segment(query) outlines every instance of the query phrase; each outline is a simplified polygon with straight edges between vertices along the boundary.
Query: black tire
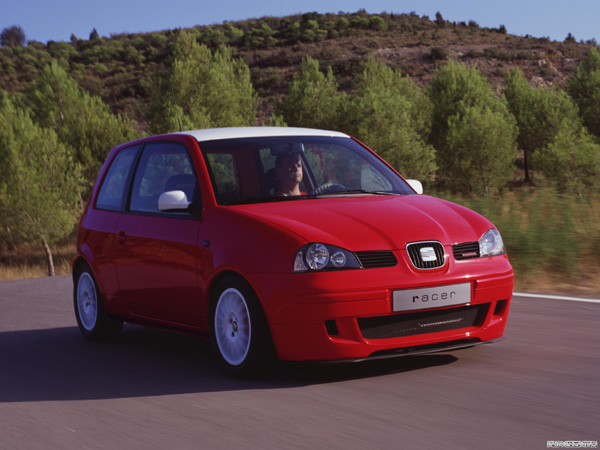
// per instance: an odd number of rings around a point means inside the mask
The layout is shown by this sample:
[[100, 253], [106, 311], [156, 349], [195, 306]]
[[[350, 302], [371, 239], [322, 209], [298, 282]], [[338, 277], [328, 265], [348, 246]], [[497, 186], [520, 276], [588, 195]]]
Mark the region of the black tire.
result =
[[79, 328], [85, 338], [92, 341], [112, 339], [118, 336], [122, 329], [123, 323], [110, 318], [105, 309], [103, 301], [94, 276], [89, 266], [85, 263], [80, 263], [75, 267], [74, 286], [74, 306], [75, 314]]
[[247, 377], [264, 373], [273, 367], [276, 357], [266, 317], [256, 295], [247, 283], [236, 277], [229, 277], [220, 281], [211, 299], [210, 326], [211, 330], [210, 337], [212, 347], [221, 365], [228, 374], [237, 377]]

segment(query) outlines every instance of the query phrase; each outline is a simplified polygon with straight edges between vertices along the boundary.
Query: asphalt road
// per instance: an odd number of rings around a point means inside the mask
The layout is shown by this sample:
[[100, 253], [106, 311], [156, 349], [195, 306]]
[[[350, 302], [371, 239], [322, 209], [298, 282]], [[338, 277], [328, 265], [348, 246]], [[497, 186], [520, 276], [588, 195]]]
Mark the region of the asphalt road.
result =
[[289, 365], [266, 377], [245, 382], [224, 377], [211, 354], [207, 341], [128, 325], [119, 340], [108, 343], [87, 343], [79, 334], [72, 309], [70, 276], [51, 278], [0, 282], [0, 449], [8, 449], [362, 449], [547, 449], [547, 441], [600, 441], [600, 304], [518, 297], [513, 299], [505, 341], [454, 352], [351, 365]]

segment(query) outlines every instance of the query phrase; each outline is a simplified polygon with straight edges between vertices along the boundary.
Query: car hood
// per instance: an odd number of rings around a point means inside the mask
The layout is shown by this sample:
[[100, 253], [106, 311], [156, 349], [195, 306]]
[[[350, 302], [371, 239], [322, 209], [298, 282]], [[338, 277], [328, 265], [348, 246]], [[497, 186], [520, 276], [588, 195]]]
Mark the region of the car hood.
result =
[[468, 209], [453, 203], [432, 197], [421, 195], [390, 196], [378, 196], [339, 197], [299, 200], [236, 206], [239, 212], [280, 226], [299, 236], [308, 242], [322, 242], [340, 246], [353, 251], [388, 249], [403, 249], [408, 242], [435, 240], [447, 245], [456, 243], [477, 241], [483, 233], [493, 227], [490, 221]]

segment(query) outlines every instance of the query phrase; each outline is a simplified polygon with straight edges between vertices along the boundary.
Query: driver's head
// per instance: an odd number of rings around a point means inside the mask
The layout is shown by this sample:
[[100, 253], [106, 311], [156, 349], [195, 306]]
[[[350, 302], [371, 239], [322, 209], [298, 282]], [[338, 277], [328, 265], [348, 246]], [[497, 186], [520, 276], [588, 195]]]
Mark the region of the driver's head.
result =
[[297, 190], [299, 185], [302, 180], [303, 176], [302, 160], [299, 153], [293, 152], [295, 153], [288, 153], [276, 156], [275, 167], [277, 175], [281, 183], [282, 193], [289, 195], [299, 195]]
[[286, 154], [280, 155], [276, 158], [275, 167], [279, 177], [282, 178], [289, 178], [290, 180], [294, 180], [299, 183], [302, 179], [302, 161], [299, 153], [290, 153]]

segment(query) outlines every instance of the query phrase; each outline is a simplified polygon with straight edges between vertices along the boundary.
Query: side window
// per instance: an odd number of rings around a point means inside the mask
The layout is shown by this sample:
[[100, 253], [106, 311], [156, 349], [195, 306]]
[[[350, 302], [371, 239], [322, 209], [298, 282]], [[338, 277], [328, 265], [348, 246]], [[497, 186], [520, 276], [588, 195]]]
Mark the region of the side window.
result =
[[110, 168], [100, 189], [96, 203], [96, 208], [105, 210], [116, 211], [121, 211], [126, 192], [126, 184], [139, 147], [135, 146], [120, 151], [116, 156]]
[[167, 191], [180, 190], [186, 194], [188, 201], [193, 202], [198, 194], [196, 177], [194, 172], [192, 163], [185, 145], [174, 143], [152, 143], [145, 146], [134, 179], [130, 203], [130, 211], [159, 213], [158, 206], [158, 199], [161, 194]]

